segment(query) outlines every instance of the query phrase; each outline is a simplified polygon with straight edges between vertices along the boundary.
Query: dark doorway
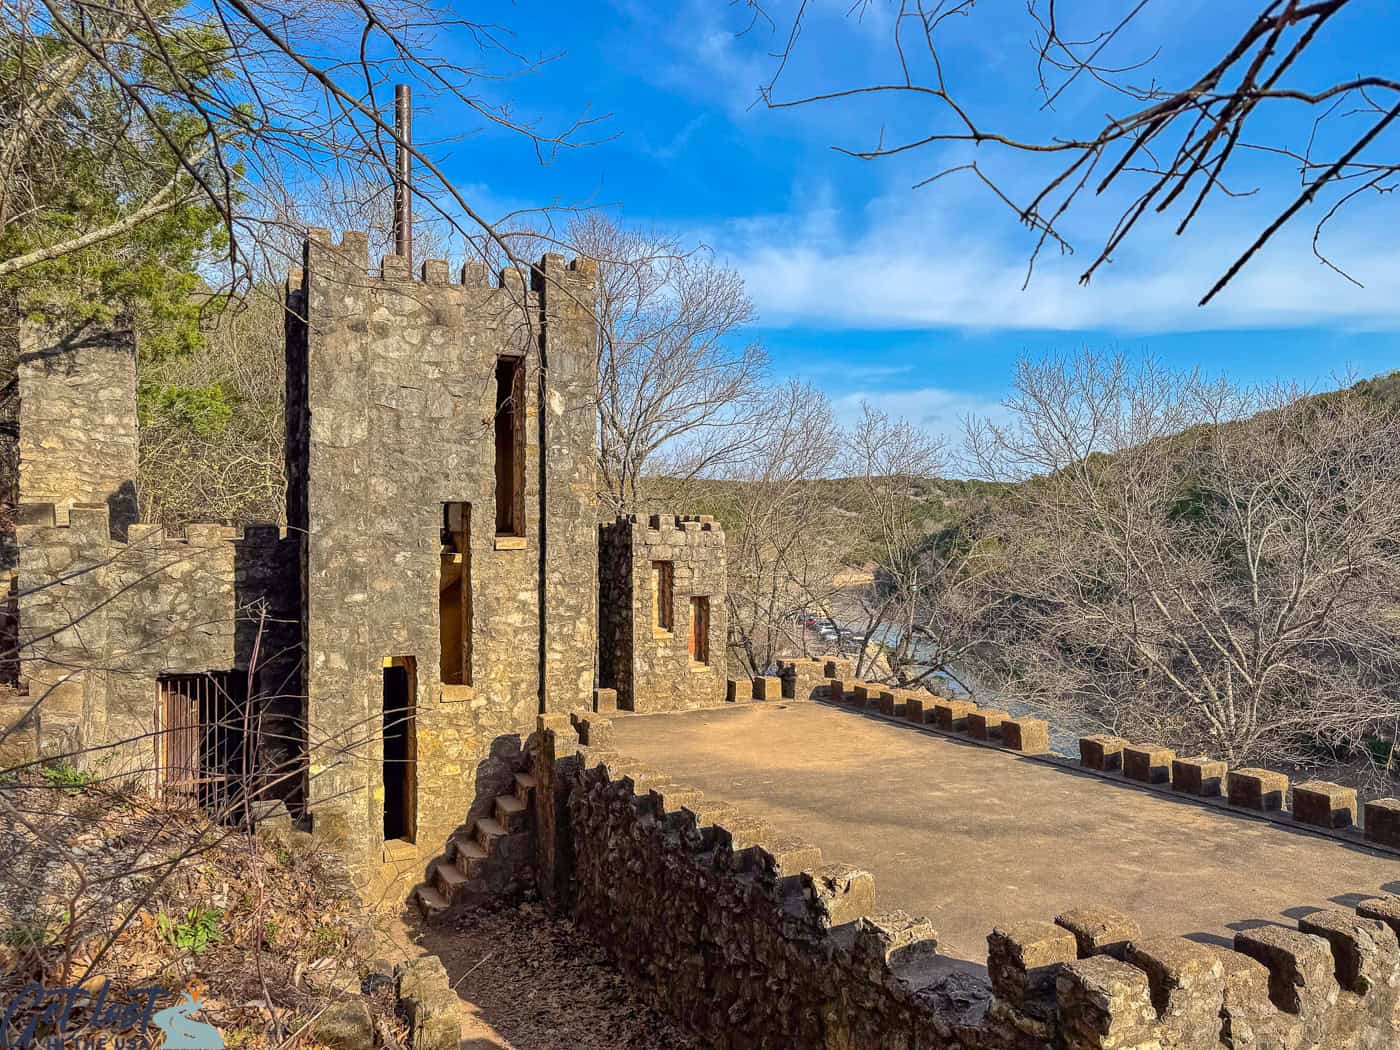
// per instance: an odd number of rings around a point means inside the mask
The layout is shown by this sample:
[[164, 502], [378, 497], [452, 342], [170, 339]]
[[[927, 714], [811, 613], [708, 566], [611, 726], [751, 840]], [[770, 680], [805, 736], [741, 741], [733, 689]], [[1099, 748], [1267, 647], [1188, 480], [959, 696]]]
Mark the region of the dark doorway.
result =
[[213, 811], [228, 812], [244, 793], [246, 779], [254, 773], [251, 749], [256, 736], [247, 697], [245, 672], [227, 671], [162, 676], [159, 680], [159, 726], [157, 756], [162, 791], [171, 803], [195, 805]]
[[416, 739], [415, 721], [416, 703], [416, 677], [413, 658], [394, 658], [383, 668], [383, 766], [384, 800], [384, 839], [413, 842], [416, 829]]

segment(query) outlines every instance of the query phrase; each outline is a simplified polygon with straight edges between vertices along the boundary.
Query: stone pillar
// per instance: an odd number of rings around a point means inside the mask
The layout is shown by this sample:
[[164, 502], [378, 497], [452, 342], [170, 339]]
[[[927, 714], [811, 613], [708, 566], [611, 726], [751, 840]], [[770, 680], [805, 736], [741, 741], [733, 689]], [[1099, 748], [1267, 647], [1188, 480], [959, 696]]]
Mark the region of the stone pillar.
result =
[[598, 552], [596, 475], [597, 267], [589, 260], [576, 260], [567, 267], [561, 255], [547, 253], [533, 275], [542, 305], [540, 444], [542, 462], [540, 567], [541, 575], [542, 658], [541, 695], [543, 712], [560, 712], [588, 706], [594, 684], [597, 643], [596, 599]]

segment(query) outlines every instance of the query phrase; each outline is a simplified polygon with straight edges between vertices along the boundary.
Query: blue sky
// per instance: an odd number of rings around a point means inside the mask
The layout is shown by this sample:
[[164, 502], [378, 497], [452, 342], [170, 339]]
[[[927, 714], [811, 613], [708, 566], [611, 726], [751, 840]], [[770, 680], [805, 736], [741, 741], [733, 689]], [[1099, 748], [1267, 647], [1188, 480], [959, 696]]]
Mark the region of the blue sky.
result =
[[[973, 155], [964, 147], [940, 147], [874, 163], [840, 156], [832, 145], [869, 146], [879, 135], [919, 134], [934, 126], [926, 104], [885, 99], [774, 111], [756, 103], [758, 85], [771, 77], [790, 7], [771, 4], [776, 28], [761, 22], [746, 33], [747, 12], [727, 0], [517, 2], [492, 13], [525, 54], [559, 54], [534, 75], [481, 88], [549, 129], [581, 115], [609, 115], [594, 131], [608, 140], [540, 165], [523, 143], [492, 131], [437, 146], [448, 170], [488, 214], [547, 204], [612, 206], [625, 221], [675, 232], [741, 271], [760, 315], [755, 329], [781, 375], [801, 375], [824, 389], [848, 416], [863, 398], [945, 433], [967, 412], [995, 411], [1018, 354], [1068, 352], [1086, 345], [1155, 355], [1175, 365], [1221, 371], [1244, 383], [1284, 379], [1324, 388], [1344, 374], [1369, 375], [1400, 368], [1400, 242], [1394, 202], [1363, 197], [1332, 225], [1325, 245], [1366, 287], [1357, 288], [1324, 268], [1310, 253], [1313, 208], [1208, 308], [1194, 305], [1224, 266], [1298, 186], [1297, 170], [1265, 153], [1243, 155], [1231, 188], [1251, 195], [1208, 205], [1185, 238], [1173, 237], [1174, 218], [1146, 225], [1084, 289], [1076, 282], [1127, 197], [1092, 200], [1065, 221], [1076, 254], [1043, 256], [1026, 290], [1022, 290], [1032, 240], [1010, 211], [970, 177], [950, 177], [931, 189], [911, 189], [914, 182]], [[941, 55], [950, 84], [979, 120], [1028, 136], [1089, 130], [1093, 115], [1127, 107], [1086, 80], [1043, 111], [1036, 85], [1031, 23], [1022, 0], [986, 0], [950, 26]], [[889, 6], [877, 0], [860, 20], [846, 17], [849, 0], [816, 4], [784, 82], [789, 96], [889, 78], [893, 71]], [[1153, 70], [1168, 80], [1197, 72], [1261, 5], [1253, 0], [1159, 0], [1110, 57], [1128, 62], [1157, 53]], [[1294, 82], [1312, 88], [1358, 72], [1391, 72], [1400, 66], [1400, 4], [1358, 0], [1326, 30]], [[1028, 193], [1050, 169], [985, 147], [976, 155], [1013, 193]], [[1300, 148], [1311, 127], [1311, 112], [1299, 107], [1263, 117], [1259, 132], [1269, 144]], [[1129, 4], [1104, 0], [1059, 5], [1086, 31], [1116, 20]], [[418, 139], [452, 136], [459, 118], [419, 95]], [[1333, 121], [1320, 140], [1359, 127], [1357, 116]]]

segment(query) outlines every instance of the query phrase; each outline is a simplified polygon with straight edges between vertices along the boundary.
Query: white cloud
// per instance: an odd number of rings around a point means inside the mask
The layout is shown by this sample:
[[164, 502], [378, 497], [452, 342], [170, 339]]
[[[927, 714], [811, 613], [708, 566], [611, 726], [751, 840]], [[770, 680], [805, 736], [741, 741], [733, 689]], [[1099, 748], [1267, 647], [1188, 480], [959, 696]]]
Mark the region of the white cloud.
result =
[[1360, 212], [1328, 239], [1329, 253], [1366, 285], [1359, 289], [1322, 265], [1310, 252], [1311, 227], [1304, 218], [1255, 258], [1213, 304], [1201, 309], [1195, 303], [1256, 233], [1243, 214], [1233, 224], [1203, 225], [1179, 239], [1162, 227], [1145, 227], [1084, 287], [1077, 281], [1109, 223], [1090, 228], [1075, 256], [1046, 249], [1027, 288], [1022, 290], [1030, 247], [1009, 215], [954, 196], [896, 190], [871, 202], [858, 228], [840, 233], [826, 198], [792, 214], [740, 220], [708, 236], [721, 255], [743, 273], [765, 324], [876, 328], [950, 328], [981, 330], [1107, 330], [1130, 334], [1217, 329], [1293, 327], [1315, 325], [1400, 329], [1400, 243], [1376, 234], [1381, 227]]

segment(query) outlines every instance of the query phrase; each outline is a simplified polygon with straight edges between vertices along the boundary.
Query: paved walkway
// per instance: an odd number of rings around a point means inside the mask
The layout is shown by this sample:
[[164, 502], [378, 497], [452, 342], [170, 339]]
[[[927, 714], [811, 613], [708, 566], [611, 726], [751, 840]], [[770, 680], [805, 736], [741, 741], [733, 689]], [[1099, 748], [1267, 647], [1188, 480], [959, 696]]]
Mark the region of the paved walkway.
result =
[[1293, 919], [1309, 911], [1400, 890], [1400, 858], [1171, 798], [826, 705], [768, 703], [675, 714], [620, 716], [613, 721], [617, 749], [820, 846], [826, 859], [863, 866], [875, 874], [878, 906], [927, 915], [939, 931], [942, 955], [984, 964], [986, 934], [998, 922], [1051, 918], [1073, 906], [1104, 904], [1136, 917], [1147, 935], [1187, 934], [1228, 944], [1234, 930]]

